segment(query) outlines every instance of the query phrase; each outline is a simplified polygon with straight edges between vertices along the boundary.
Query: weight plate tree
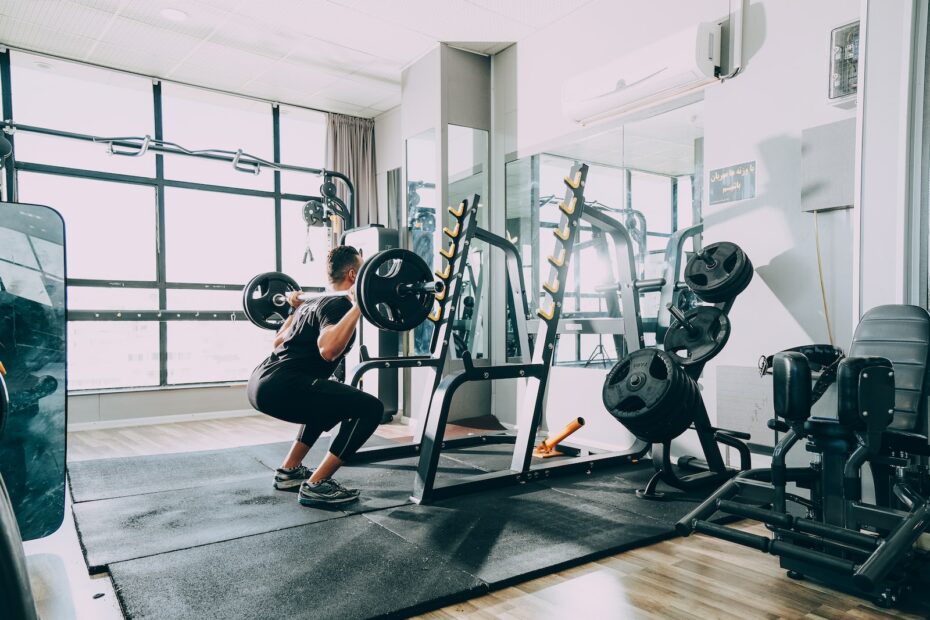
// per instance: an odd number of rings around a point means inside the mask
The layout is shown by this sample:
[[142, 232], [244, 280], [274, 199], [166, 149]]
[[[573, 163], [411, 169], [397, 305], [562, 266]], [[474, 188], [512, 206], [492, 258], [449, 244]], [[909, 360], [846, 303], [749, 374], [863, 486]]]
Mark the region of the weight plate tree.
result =
[[753, 276], [753, 266], [748, 257], [739, 246], [730, 242], [720, 242], [707, 246], [702, 252], [691, 257], [684, 270], [684, 280], [688, 287], [702, 300], [709, 303], [722, 303], [733, 299], [747, 287]]

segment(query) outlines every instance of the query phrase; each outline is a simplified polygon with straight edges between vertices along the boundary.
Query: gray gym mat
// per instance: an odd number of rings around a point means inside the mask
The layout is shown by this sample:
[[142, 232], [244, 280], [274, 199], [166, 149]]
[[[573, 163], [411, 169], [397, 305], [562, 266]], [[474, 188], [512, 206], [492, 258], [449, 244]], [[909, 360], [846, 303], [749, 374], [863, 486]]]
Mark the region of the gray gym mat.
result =
[[[100, 572], [110, 563], [312, 523], [351, 514], [409, 504], [417, 463], [416, 457], [379, 463], [347, 465], [339, 472], [338, 480], [347, 486], [361, 489], [361, 499], [337, 509], [322, 509], [299, 506], [295, 492], [275, 491], [272, 487], [272, 475], [269, 469], [260, 465], [260, 473], [232, 481], [214, 482], [212, 478], [200, 479], [196, 486], [77, 503], [73, 504], [73, 515], [90, 572]], [[478, 470], [442, 457], [439, 470], [444, 480], [455, 480]], [[253, 453], [265, 451], [280, 459], [281, 452], [278, 444], [251, 449]], [[165, 455], [166, 460], [179, 456], [188, 463], [187, 455]], [[201, 458], [213, 458], [213, 454], [201, 454]]]
[[[266, 474], [279, 466], [293, 442], [278, 442], [253, 446], [228, 448], [216, 450], [80, 461], [67, 464], [72, 499], [75, 503], [230, 482], [257, 475]], [[305, 462], [317, 465], [328, 450], [329, 438], [322, 438], [312, 449]], [[365, 445], [397, 445], [393, 441], [374, 436]]]
[[254, 536], [111, 565], [110, 570], [126, 618], [218, 619], [245, 618], [252, 620], [295, 618], [337, 618], [344, 620], [359, 618], [402, 617], [486, 593], [487, 586], [438, 555], [414, 545], [363, 518], [356, 516]]
[[100, 572], [113, 562], [144, 557], [176, 550], [278, 530], [344, 516], [342, 511], [307, 509], [298, 504], [294, 493], [274, 491], [267, 469], [262, 476], [211, 485], [209, 489], [197, 487], [73, 504], [73, 513], [77, 530], [90, 573]]
[[716, 486], [701, 492], [685, 492], [660, 483], [658, 490], [666, 494], [664, 500], [647, 500], [636, 496], [635, 491], [643, 488], [655, 472], [651, 461], [646, 460], [628, 467], [620, 467], [592, 475], [579, 474], [548, 479], [542, 484], [572, 496], [576, 504], [596, 503], [601, 505], [657, 520], [672, 527], [682, 517], [697, 506]]
[[475, 495], [464, 496], [425, 506], [413, 505], [366, 514], [366, 518], [380, 524], [407, 540], [438, 555], [450, 558], [459, 568], [477, 576], [497, 588], [631, 548], [653, 543], [674, 536], [674, 528], [653, 519], [596, 503], [579, 502], [577, 497], [534, 483]]

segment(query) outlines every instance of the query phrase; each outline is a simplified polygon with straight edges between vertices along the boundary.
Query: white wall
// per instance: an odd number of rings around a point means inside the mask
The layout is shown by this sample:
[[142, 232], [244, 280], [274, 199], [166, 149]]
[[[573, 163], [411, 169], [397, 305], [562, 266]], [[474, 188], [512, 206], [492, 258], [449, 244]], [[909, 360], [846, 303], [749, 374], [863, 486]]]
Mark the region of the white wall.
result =
[[[705, 241], [731, 240], [743, 246], [758, 269], [755, 278], [732, 311], [733, 334], [724, 352], [706, 368], [702, 391], [713, 421], [716, 417], [716, 368], [721, 365], [753, 367], [759, 356], [799, 344], [828, 341], [817, 275], [813, 216], [800, 211], [801, 131], [806, 128], [855, 116], [856, 111], [836, 108], [826, 100], [829, 36], [832, 28], [859, 18], [859, 0], [753, 0], [745, 20], [745, 67], [742, 75], [708, 89], [705, 98], [705, 171], [751, 160], [757, 161], [756, 198], [727, 205], [708, 206], [707, 187], [704, 198], [706, 225]], [[523, 41], [504, 53], [515, 56], [516, 92], [495, 103], [497, 114], [495, 149], [527, 155], [543, 144], [578, 131], [577, 126], [561, 117], [559, 84], [576, 69], [588, 68], [699, 21], [718, 20], [728, 13], [728, 1], [690, 2], [667, 0], [648, 3], [593, 2], [552, 28]], [[841, 211], [819, 215], [827, 295], [837, 343], [848, 344], [852, 330], [852, 240], [854, 211]], [[685, 436], [681, 450], [693, 450], [698, 446], [695, 438]], [[598, 380], [585, 388], [600, 391]], [[498, 402], [500, 416], [509, 406]]]
[[[600, 0], [586, 5], [563, 19], [519, 42], [514, 48], [517, 55], [516, 96], [518, 105], [516, 119], [516, 137], [518, 151], [532, 150], [535, 146], [577, 130], [577, 125], [561, 116], [561, 84], [578, 71], [590, 69], [699, 22], [720, 20], [728, 14], [728, 0], [652, 0], [648, 2], [618, 2], [614, 0]], [[798, 6], [800, 16], [808, 3], [802, 0], [780, 0]]]
[[[832, 28], [857, 19], [860, 5], [856, 0], [833, 0], [816, 2], [752, 1], [744, 26], [748, 61], [742, 75], [707, 90], [705, 101], [705, 171], [747, 161], [757, 161], [756, 198], [712, 207], [704, 189], [705, 243], [723, 240], [738, 242], [750, 256], [757, 270], [753, 281], [736, 302], [731, 313], [733, 334], [723, 352], [705, 369], [703, 394], [711, 415], [715, 419], [717, 366], [754, 366], [759, 356], [801, 344], [828, 341], [817, 270], [813, 215], [800, 211], [801, 130], [809, 127], [852, 117], [857, 111], [836, 108], [827, 101], [829, 36]], [[837, 345], [847, 347], [852, 334], [852, 239], [854, 210], [821, 213], [819, 221], [828, 299]]]

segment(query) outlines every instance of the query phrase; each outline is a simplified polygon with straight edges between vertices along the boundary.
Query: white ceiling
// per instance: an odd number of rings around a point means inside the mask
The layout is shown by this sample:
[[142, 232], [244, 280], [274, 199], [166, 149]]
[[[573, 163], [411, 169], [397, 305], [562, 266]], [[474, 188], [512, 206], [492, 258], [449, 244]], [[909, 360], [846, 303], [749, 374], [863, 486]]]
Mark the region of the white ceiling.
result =
[[[400, 103], [400, 71], [441, 42], [491, 55], [570, 14], [591, 0], [0, 0], [0, 44], [270, 100], [372, 118]], [[179, 9], [187, 15], [184, 21], [171, 21], [162, 14], [163, 9]]]

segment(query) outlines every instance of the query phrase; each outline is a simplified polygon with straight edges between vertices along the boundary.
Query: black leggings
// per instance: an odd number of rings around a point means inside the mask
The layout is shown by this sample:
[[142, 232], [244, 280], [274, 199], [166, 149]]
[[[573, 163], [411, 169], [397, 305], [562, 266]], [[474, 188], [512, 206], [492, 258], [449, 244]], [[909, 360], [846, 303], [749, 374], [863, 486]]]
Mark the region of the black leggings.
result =
[[281, 420], [302, 425], [296, 439], [307, 446], [312, 446], [324, 431], [328, 431], [341, 422], [340, 430], [331, 443], [329, 451], [344, 461], [353, 456], [374, 432], [382, 419], [384, 408], [380, 400], [367, 393], [347, 385], [330, 380], [309, 378], [304, 374], [279, 370], [269, 373], [260, 367], [253, 373], [248, 386], [248, 395], [251, 405], [259, 411]]

